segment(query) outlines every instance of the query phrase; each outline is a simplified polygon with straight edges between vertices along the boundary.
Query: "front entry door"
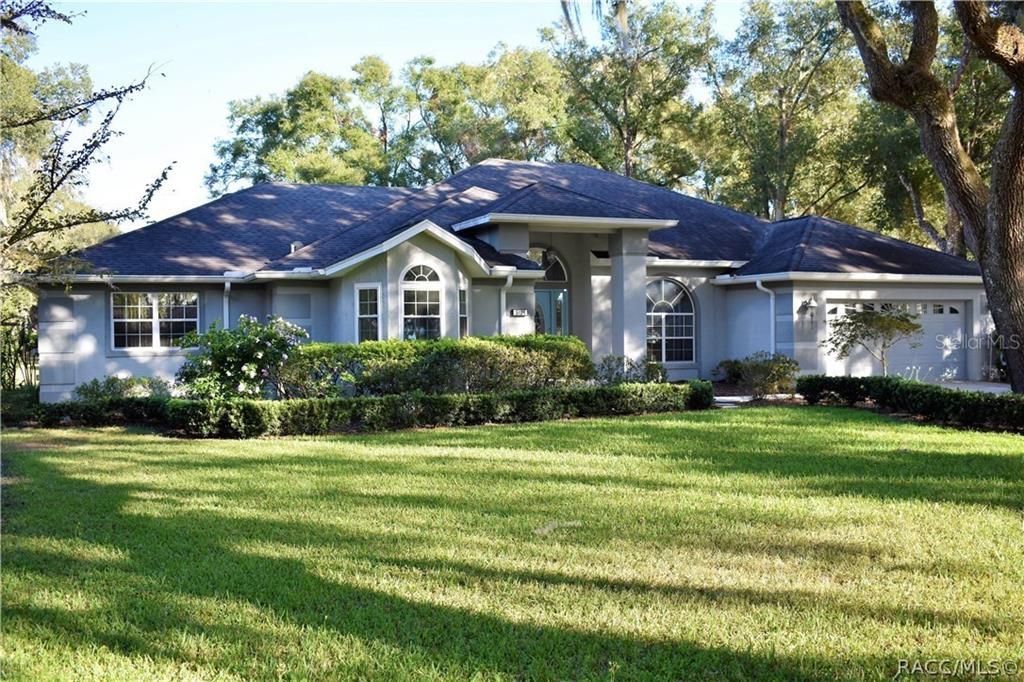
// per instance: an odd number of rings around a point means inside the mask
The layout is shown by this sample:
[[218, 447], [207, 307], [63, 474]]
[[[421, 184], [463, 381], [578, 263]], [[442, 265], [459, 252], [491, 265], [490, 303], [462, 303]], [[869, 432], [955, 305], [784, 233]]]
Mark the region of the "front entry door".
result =
[[535, 322], [536, 333], [540, 333], [565, 336], [569, 334], [569, 322], [568, 293], [567, 289], [537, 289], [535, 293], [536, 299]]

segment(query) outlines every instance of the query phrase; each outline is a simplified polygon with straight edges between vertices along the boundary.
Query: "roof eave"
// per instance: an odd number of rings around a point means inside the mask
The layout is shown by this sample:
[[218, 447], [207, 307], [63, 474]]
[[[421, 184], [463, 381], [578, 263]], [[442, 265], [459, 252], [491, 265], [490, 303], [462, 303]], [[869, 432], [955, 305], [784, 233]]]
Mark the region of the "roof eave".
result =
[[772, 273], [743, 275], [722, 274], [710, 281], [716, 285], [725, 286], [739, 284], [753, 284], [757, 282], [804, 281], [848, 282], [874, 282], [956, 284], [981, 285], [983, 281], [980, 275], [909, 274], [860, 272], [814, 272], [789, 271]]

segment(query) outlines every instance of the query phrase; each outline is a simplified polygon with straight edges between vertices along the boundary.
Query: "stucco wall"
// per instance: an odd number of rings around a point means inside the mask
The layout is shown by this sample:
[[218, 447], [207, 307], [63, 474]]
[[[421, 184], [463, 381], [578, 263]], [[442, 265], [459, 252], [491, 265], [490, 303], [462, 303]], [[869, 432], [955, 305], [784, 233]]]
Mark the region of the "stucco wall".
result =
[[[44, 288], [40, 291], [39, 320], [40, 399], [47, 402], [71, 399], [76, 385], [109, 375], [128, 376], [155, 376], [171, 380], [184, 359], [184, 351], [174, 348], [113, 350], [110, 311], [112, 289], [106, 286], [75, 286], [69, 293], [62, 288]], [[205, 331], [214, 320], [221, 320], [223, 312], [223, 289], [219, 286], [202, 285], [166, 286], [119, 286], [118, 292], [197, 292], [199, 296], [199, 327]]]
[[728, 287], [724, 295], [724, 303], [725, 315], [723, 332], [724, 338], [724, 359], [733, 359], [742, 358], [759, 351], [769, 351], [770, 336], [769, 317], [769, 296], [751, 286], [737, 285]]

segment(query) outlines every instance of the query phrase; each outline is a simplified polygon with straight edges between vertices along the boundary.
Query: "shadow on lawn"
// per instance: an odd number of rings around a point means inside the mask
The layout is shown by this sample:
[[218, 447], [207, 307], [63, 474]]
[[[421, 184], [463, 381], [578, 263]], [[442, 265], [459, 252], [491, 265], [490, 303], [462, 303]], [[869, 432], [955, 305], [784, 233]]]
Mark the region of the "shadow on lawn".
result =
[[[851, 665], [860, 670], [883, 670], [890, 662], [862, 659], [847, 661], [809, 657], [765, 656], [692, 642], [646, 640], [609, 632], [585, 631], [512, 621], [479, 611], [420, 602], [394, 594], [329, 579], [296, 559], [237, 551], [238, 544], [267, 542], [321, 548], [360, 561], [369, 561], [375, 570], [410, 569], [483, 579], [492, 590], [500, 583], [534, 582], [557, 589], [562, 585], [611, 592], [657, 593], [670, 598], [716, 602], [765, 603], [922, 624], [948, 623], [946, 614], [904, 609], [890, 612], [854, 605], [815, 605], [812, 595], [800, 593], [750, 593], [736, 590], [662, 586], [542, 572], [483, 568], [466, 563], [405, 558], [416, 550], [416, 538], [357, 537], [315, 524], [278, 522], [206, 512], [154, 514], [125, 513], [125, 506], [156, 489], [142, 485], [105, 485], [62, 474], [57, 465], [33, 453], [20, 453], [17, 472], [25, 477], [15, 495], [33, 495], [37, 502], [21, 510], [10, 531], [16, 537], [96, 543], [120, 550], [118, 560], [85, 560], [5, 542], [5, 568], [19, 574], [33, 573], [70, 581], [81, 590], [104, 589], [91, 598], [100, 605], [86, 611], [6, 603], [4, 627], [24, 631], [22, 624], [82, 646], [102, 646], [131, 655], [211, 667], [219, 672], [262, 677], [280, 672], [278, 654], [298, 645], [291, 635], [275, 635], [274, 628], [258, 629], [228, 621], [200, 619], [181, 602], [180, 597], [225, 598], [241, 601], [305, 632], [326, 631], [372, 644], [398, 648], [423, 672], [444, 675], [501, 674], [516, 678], [574, 679], [619, 676], [681, 679], [697, 676], [795, 680], [834, 676]], [[220, 642], [212, 658], [197, 660], [180, 635], [187, 632]], [[74, 513], [57, 515], [38, 508], [48, 496], [59, 496]], [[959, 624], [989, 631], [1000, 624], [960, 618]], [[387, 669], [370, 671], [383, 676]]]
[[[411, 447], [466, 448], [502, 448], [512, 450], [539, 450], [629, 455], [679, 461], [679, 468], [698, 468], [710, 473], [770, 474], [814, 494], [854, 495], [887, 500], [907, 499], [984, 505], [1024, 510], [1024, 457], [971, 453], [945, 442], [970, 435], [900, 421], [855, 409], [794, 406], [631, 417], [612, 420], [588, 420], [430, 431], [410, 431], [360, 437], [369, 444]], [[1019, 443], [1024, 454], [1024, 437], [1007, 434], [977, 434]]]

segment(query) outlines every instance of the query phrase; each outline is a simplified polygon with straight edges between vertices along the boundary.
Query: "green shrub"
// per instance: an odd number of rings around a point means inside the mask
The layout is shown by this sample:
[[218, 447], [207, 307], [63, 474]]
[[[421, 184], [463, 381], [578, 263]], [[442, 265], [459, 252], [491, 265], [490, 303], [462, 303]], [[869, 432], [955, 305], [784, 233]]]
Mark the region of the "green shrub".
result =
[[541, 336], [444, 339], [429, 341], [382, 341], [347, 344], [316, 343], [297, 347], [280, 371], [281, 398], [328, 398], [395, 395], [419, 391], [425, 393], [478, 393], [569, 385], [583, 382], [593, 374], [593, 368], [588, 349], [578, 338]]
[[608, 355], [603, 357], [594, 370], [594, 377], [599, 385], [610, 386], [625, 383], [657, 383], [666, 381], [665, 371], [661, 364], [653, 360], [637, 361], [627, 357], [618, 355]]
[[711, 385], [700, 381], [687, 384], [621, 384], [613, 386], [548, 388], [494, 393], [429, 394], [421, 392], [403, 394], [326, 399], [300, 399], [288, 401], [234, 400], [170, 400], [167, 410], [169, 425], [189, 436], [244, 438], [266, 435], [319, 434], [342, 431], [378, 431], [418, 427], [542, 421], [568, 417], [618, 415], [705, 408], [711, 406]]
[[791, 393], [795, 388], [796, 377], [800, 367], [793, 358], [780, 353], [772, 354], [760, 351], [741, 359], [725, 360], [715, 367], [715, 373], [724, 374], [727, 381], [737, 383], [745, 390], [750, 391], [754, 399], [762, 399], [769, 395], [783, 393]]
[[99, 426], [133, 424], [164, 425], [167, 420], [167, 399], [160, 397], [127, 397], [93, 401], [76, 400], [54, 403], [39, 403], [35, 411], [32, 419], [41, 426], [52, 427], [68, 424], [79, 424], [89, 426]]
[[146, 398], [150, 397], [168, 399], [171, 395], [171, 388], [170, 383], [157, 377], [133, 377], [123, 378], [115, 376], [107, 376], [103, 380], [93, 379], [77, 386], [74, 391], [76, 399], [88, 402], [100, 402], [128, 398]]
[[264, 325], [252, 317], [243, 315], [234, 329], [224, 329], [215, 322], [206, 333], [189, 332], [179, 343], [182, 347], [195, 349], [178, 371], [177, 378], [188, 397], [199, 399], [255, 398], [265, 395], [269, 388], [278, 386], [281, 368], [291, 351], [307, 333], [303, 329], [280, 318], [272, 317]]
[[881, 407], [934, 420], [970, 427], [988, 427], [1024, 432], [1024, 396], [1017, 394], [996, 394], [948, 389], [938, 385], [911, 381], [896, 377], [834, 377], [815, 375], [800, 377], [797, 381], [797, 391], [802, 394], [808, 403], [831, 402], [851, 405], [869, 400]]
[[16, 426], [24, 423], [36, 421], [39, 408], [39, 387], [20, 387], [18, 388], [5, 388], [0, 391], [0, 417], [4, 426]]
[[724, 381], [733, 384], [739, 384], [742, 380], [743, 361], [736, 359], [728, 359], [720, 362], [713, 371], [716, 376], [721, 376]]

